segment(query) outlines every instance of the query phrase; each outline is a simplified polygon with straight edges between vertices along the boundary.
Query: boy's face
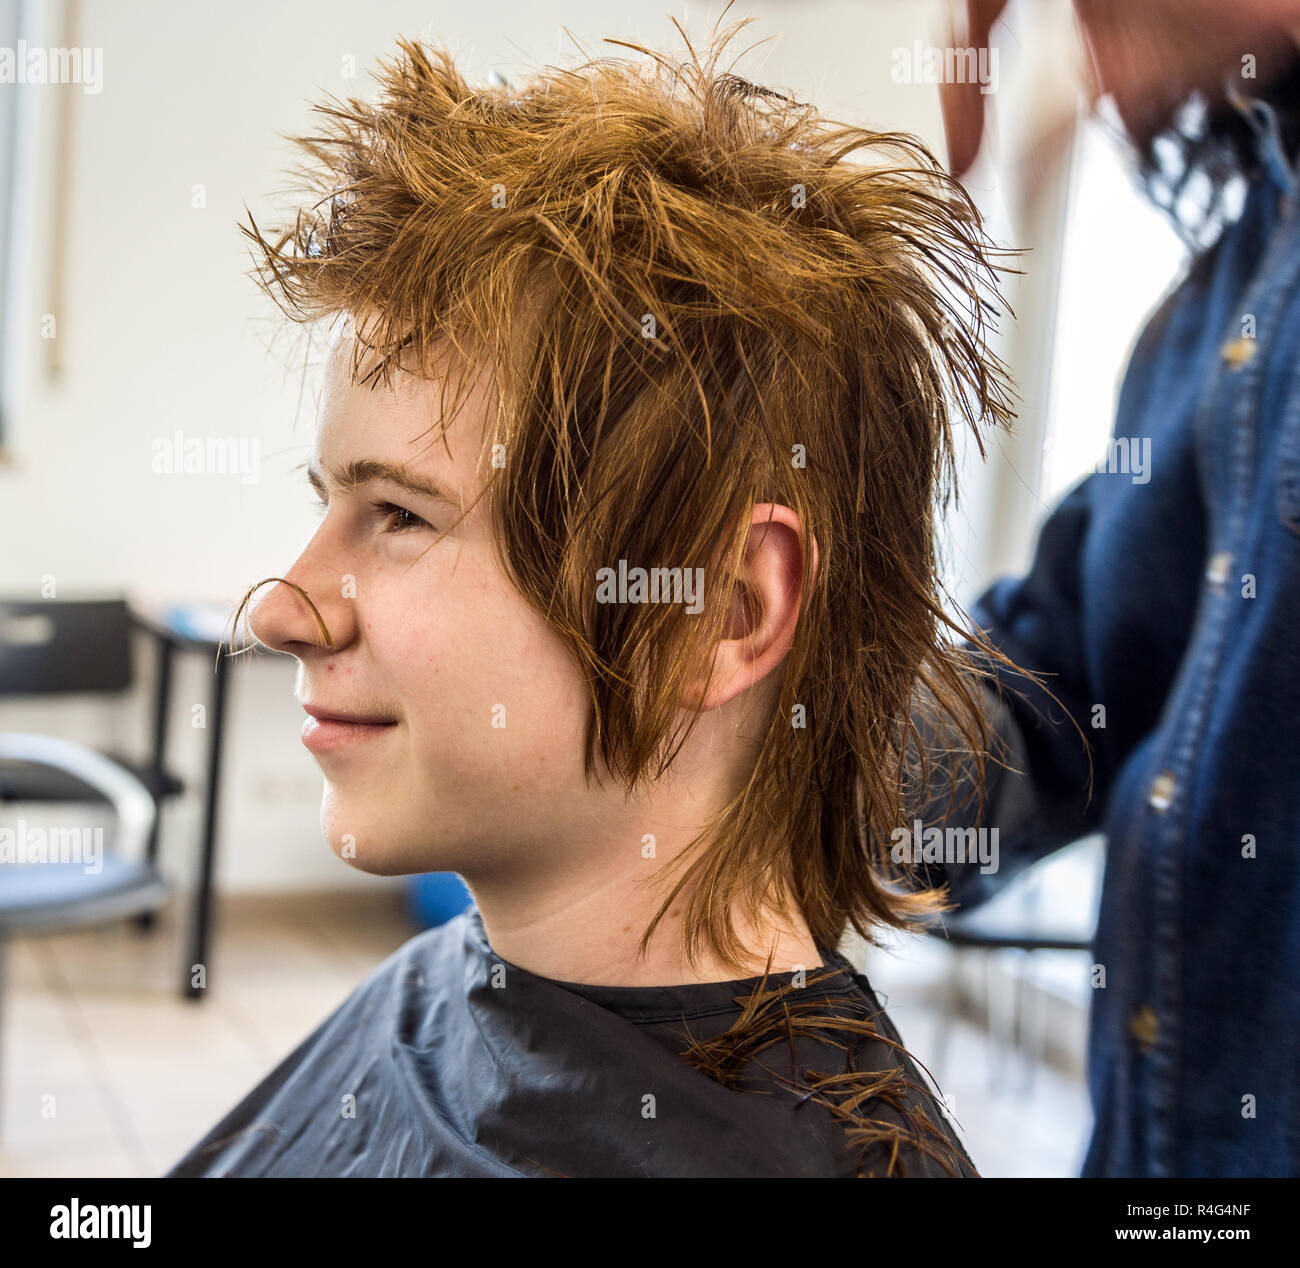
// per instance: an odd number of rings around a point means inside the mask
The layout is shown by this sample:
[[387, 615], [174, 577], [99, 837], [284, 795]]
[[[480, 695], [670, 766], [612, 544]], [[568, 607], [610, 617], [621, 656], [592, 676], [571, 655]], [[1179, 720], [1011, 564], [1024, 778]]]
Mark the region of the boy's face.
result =
[[[337, 343], [328, 365], [311, 479], [328, 503], [320, 526], [285, 578], [307, 591], [334, 641], [326, 646], [308, 606], [289, 585], [273, 586], [253, 612], [252, 628], [263, 642], [300, 660], [296, 695], [309, 713], [302, 736], [325, 775], [321, 828], [336, 853], [364, 871], [389, 874], [451, 869], [485, 876], [507, 861], [514, 877], [526, 876], [529, 861], [553, 868], [556, 841], [596, 841], [601, 836], [601, 804], [583, 780], [583, 733], [588, 700], [580, 669], [555, 634], [509, 583], [494, 559], [485, 500], [453, 526], [491, 470], [478, 471], [488, 394], [483, 381], [468, 394], [443, 443], [437, 434], [438, 384], [395, 374], [392, 389], [351, 384], [349, 339]], [[442, 487], [448, 499], [404, 487], [374, 464], [403, 468], [412, 479]], [[359, 726], [328, 721], [331, 715], [367, 719]], [[352, 488], [344, 478], [350, 469], [362, 479]]]

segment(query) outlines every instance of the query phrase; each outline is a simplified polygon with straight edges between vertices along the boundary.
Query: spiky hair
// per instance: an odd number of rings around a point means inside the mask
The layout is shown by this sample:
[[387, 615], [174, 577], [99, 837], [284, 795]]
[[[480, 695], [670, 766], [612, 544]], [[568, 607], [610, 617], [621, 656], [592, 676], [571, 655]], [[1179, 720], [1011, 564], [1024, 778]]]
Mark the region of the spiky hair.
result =
[[[951, 722], [981, 770], [987, 737], [972, 663], [949, 640], [963, 630], [946, 614], [936, 561], [935, 515], [952, 493], [955, 430], [968, 425], [984, 453], [984, 430], [1010, 421], [1008, 377], [985, 343], [999, 303], [994, 255], [971, 200], [915, 137], [824, 121], [812, 107], [718, 66], [741, 21], [713, 40], [702, 58], [690, 44], [682, 58], [612, 39], [642, 56], [592, 59], [572, 69], [549, 67], [520, 84], [472, 89], [445, 50], [405, 40], [379, 70], [377, 101], [327, 99], [318, 134], [300, 137], [313, 199], [289, 226], [265, 235], [249, 217], [259, 279], [296, 322], [363, 314], [353, 377], [387, 381], [396, 370], [437, 378], [449, 347], [465, 365], [490, 365], [497, 401], [486, 435], [507, 457], [486, 483], [501, 558], [513, 582], [570, 645], [590, 684], [589, 775], [597, 754], [630, 789], [667, 771], [691, 723], [682, 697], [726, 626], [755, 503], [782, 503], [799, 513], [806, 560], [816, 537], [821, 568], [805, 570], [804, 605], [748, 784], [673, 866], [682, 870], [642, 943], [693, 876], [683, 931], [688, 958], [706, 942], [729, 963], [740, 964], [733, 909], [757, 915], [774, 896], [796, 902], [819, 946], [834, 947], [850, 927], [871, 941], [882, 926], [908, 927], [942, 903], [889, 858], [889, 840], [925, 779], [914, 718], [923, 703]], [[621, 559], [633, 566], [705, 567], [706, 609], [695, 617], [676, 604], [597, 603], [596, 571]]]

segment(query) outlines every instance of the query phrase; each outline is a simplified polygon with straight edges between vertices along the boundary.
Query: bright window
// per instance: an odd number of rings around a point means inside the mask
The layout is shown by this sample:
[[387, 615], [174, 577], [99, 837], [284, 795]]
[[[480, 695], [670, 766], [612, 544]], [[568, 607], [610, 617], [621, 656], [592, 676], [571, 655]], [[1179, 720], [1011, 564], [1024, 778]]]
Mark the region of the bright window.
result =
[[1041, 499], [1049, 506], [1098, 463], [1112, 429], [1119, 386], [1133, 342], [1152, 309], [1179, 276], [1186, 252], [1164, 214], [1148, 203], [1136, 183], [1129, 159], [1099, 122], [1088, 121], [1079, 131], [1063, 247], [1040, 490]]

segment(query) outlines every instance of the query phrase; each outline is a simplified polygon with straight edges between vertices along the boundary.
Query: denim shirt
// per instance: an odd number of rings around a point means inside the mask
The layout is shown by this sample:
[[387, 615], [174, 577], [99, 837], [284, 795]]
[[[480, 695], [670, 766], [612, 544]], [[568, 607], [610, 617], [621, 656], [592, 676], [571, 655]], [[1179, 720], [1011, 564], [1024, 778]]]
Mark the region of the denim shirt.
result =
[[[976, 904], [1038, 857], [1093, 831], [1107, 834], [1107, 858], [1095, 948], [1088, 1079], [1096, 1126], [1082, 1169], [1089, 1176], [1247, 1176], [1300, 1174], [1300, 268], [1300, 198], [1269, 106], [1246, 105], [1264, 166], [1247, 191], [1242, 213], [1155, 313], [1137, 342], [1122, 384], [1109, 462], [1075, 486], [1047, 519], [1028, 575], [995, 583], [971, 608], [972, 617], [1017, 665], [1041, 673], [1059, 705], [1014, 673], [998, 671], [1005, 734], [1018, 751], [1024, 777], [1007, 777], [992, 803], [1004, 866], [995, 878], [968, 866], [947, 869], [954, 900]], [[1124, 463], [1121, 441], [1150, 448], [1146, 472]]]

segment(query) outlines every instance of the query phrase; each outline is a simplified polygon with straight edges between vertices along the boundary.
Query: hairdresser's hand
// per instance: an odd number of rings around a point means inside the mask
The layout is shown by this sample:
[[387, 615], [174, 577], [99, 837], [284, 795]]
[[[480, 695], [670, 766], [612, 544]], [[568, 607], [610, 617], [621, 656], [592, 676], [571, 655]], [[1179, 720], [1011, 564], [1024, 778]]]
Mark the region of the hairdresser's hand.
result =
[[[1255, 80], [1265, 80], [1272, 65], [1292, 55], [1300, 30], [1300, 0], [1234, 0], [1229, 8], [1219, 0], [1075, 0], [1074, 9], [1087, 57], [1086, 105], [1090, 108], [1102, 94], [1112, 95], [1123, 123], [1132, 135], [1142, 136], [1151, 119], [1196, 88], [1218, 89], [1228, 68], [1240, 68], [1244, 53], [1256, 57]], [[949, 167], [959, 177], [971, 167], [979, 151], [984, 129], [986, 99], [977, 83], [942, 83], [940, 101], [949, 150]], [[988, 48], [992, 28], [1008, 7], [1009, 0], [966, 0], [966, 31], [952, 31], [948, 43], [960, 47]], [[1253, 80], [1243, 76], [1244, 91], [1249, 93]], [[1020, 56], [1032, 55], [1032, 49], [1019, 48]]]
[[[978, 82], [960, 83], [943, 81], [940, 85], [940, 103], [949, 153], [949, 166], [953, 175], [961, 177], [971, 167], [979, 151], [984, 127], [985, 97]], [[950, 31], [949, 44], [953, 47], [973, 47], [981, 50], [990, 46], [990, 30], [1008, 5], [1008, 0], [966, 0], [966, 31]]]

